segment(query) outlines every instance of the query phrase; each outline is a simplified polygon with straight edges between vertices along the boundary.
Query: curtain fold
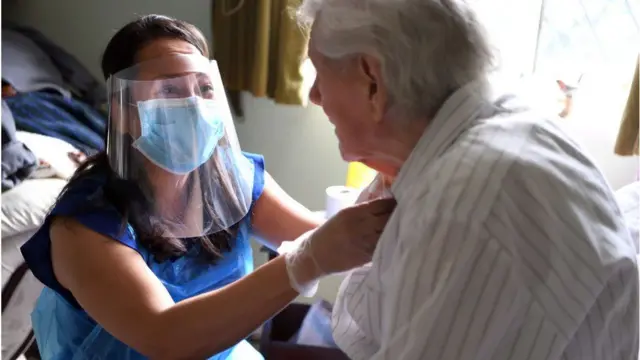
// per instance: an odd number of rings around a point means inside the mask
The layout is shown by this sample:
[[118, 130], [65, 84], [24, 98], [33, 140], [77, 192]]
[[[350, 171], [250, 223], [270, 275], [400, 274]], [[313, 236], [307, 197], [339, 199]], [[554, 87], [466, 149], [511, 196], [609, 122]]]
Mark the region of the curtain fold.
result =
[[619, 155], [626, 156], [639, 155], [639, 138], [640, 116], [640, 103], [639, 99], [640, 85], [639, 79], [640, 55], [639, 55], [637, 60], [633, 79], [626, 105], [623, 115], [615, 147], [615, 153]]
[[308, 39], [308, 32], [297, 24], [292, 12], [300, 5], [300, 0], [213, 0], [213, 27], [214, 58], [218, 61], [222, 79], [227, 90], [231, 105], [236, 115], [242, 116], [240, 93], [246, 91], [257, 97], [269, 97], [279, 104], [306, 105], [308, 95], [305, 90], [302, 66], [306, 58]]

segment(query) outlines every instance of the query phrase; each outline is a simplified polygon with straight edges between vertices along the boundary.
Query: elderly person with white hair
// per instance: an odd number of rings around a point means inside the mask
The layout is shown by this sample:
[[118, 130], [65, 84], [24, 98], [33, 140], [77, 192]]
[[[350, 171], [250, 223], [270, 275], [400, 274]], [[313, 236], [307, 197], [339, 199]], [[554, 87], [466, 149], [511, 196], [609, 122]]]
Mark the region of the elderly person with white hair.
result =
[[333, 313], [334, 339], [346, 354], [355, 360], [482, 359], [636, 359], [638, 355], [638, 273], [635, 249], [609, 185], [591, 158], [554, 123], [554, 118], [533, 110], [511, 95], [497, 91], [490, 81], [492, 58], [489, 44], [470, 3], [462, 0], [304, 0], [298, 11], [299, 20], [312, 27], [308, 53], [318, 73], [309, 98], [324, 109], [336, 132], [343, 159], [363, 162], [393, 181], [390, 191], [398, 204], [381, 237], [371, 263], [348, 274], [341, 287]]

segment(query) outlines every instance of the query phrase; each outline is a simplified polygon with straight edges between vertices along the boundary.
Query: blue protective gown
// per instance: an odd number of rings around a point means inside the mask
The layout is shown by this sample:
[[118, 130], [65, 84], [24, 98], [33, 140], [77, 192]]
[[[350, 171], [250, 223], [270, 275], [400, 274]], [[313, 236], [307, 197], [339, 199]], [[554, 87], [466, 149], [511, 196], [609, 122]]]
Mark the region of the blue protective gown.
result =
[[[172, 261], [156, 262], [147, 250], [137, 243], [135, 233], [130, 226], [123, 229], [121, 216], [112, 208], [105, 206], [89, 211], [77, 211], [101, 196], [101, 179], [85, 179], [71, 189], [59, 200], [42, 227], [21, 249], [27, 263], [36, 277], [46, 285], [32, 314], [33, 328], [42, 360], [74, 360], [97, 359], [121, 360], [144, 359], [146, 358], [111, 335], [82, 309], [69, 291], [62, 287], [54, 275], [51, 260], [51, 246], [49, 230], [52, 216], [69, 216], [94, 231], [107, 236], [137, 251], [166, 288], [176, 302], [222, 287], [239, 279], [253, 270], [253, 257], [249, 240], [250, 230], [250, 213], [240, 223], [238, 235], [231, 252], [225, 252], [222, 259], [213, 264], [207, 264], [198, 258], [198, 246], [192, 246], [188, 254]], [[217, 360], [263, 360], [262, 356], [246, 340], [210, 358]], [[253, 162], [255, 170], [252, 202], [256, 201], [261, 194], [264, 186], [264, 162], [261, 156], [244, 153], [247, 158]], [[211, 309], [211, 311], [224, 311], [224, 309]], [[213, 342], [216, 334], [210, 334]]]

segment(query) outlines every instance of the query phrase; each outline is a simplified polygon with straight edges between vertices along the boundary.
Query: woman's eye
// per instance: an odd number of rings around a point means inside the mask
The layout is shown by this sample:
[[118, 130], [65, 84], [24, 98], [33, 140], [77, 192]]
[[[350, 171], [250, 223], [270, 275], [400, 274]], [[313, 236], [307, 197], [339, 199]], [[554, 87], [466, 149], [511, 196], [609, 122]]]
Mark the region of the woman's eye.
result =
[[174, 86], [166, 86], [162, 88], [160, 92], [165, 95], [174, 95], [178, 93], [178, 89]]
[[214, 89], [212, 85], [208, 84], [204, 85], [201, 85], [200, 88], [200, 92], [203, 97], [208, 98], [213, 98], [214, 93]]

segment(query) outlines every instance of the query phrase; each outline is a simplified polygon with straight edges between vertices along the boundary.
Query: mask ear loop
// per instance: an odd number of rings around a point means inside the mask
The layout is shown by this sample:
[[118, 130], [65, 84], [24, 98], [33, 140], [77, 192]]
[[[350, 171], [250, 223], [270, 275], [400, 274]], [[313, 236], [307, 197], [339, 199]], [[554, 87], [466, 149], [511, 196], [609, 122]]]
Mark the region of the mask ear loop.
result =
[[239, 0], [235, 7], [230, 10], [226, 10], [228, 9], [227, 3], [228, 5], [229, 0], [223, 0], [223, 14], [228, 17], [231, 16], [239, 11], [243, 6], [245, 2], [245, 0]]

